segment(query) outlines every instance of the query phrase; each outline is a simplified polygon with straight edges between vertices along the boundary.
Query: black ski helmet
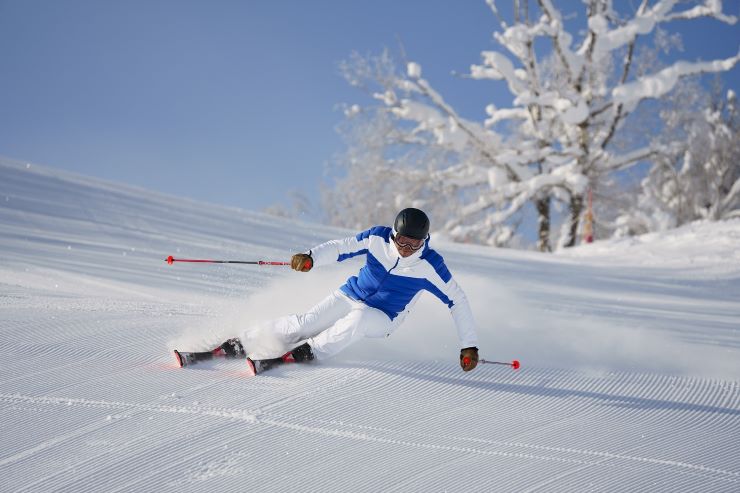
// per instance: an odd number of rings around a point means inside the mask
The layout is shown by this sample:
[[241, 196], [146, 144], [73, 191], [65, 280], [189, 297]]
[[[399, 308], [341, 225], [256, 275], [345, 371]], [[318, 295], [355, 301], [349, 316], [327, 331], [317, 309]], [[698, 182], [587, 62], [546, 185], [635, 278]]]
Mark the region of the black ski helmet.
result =
[[426, 239], [429, 233], [430, 223], [426, 214], [421, 210], [414, 208], [406, 208], [399, 212], [394, 223], [394, 228], [397, 233], [404, 236], [415, 239]]

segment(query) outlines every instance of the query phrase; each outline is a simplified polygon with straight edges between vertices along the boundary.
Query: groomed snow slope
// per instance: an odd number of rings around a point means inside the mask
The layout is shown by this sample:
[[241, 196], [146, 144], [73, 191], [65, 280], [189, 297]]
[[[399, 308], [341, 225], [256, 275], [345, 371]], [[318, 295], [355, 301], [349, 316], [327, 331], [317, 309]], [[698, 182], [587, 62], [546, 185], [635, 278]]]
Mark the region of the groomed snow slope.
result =
[[278, 267], [165, 264], [165, 256], [282, 260], [321, 241], [353, 233], [194, 202], [5, 160], [0, 165], [0, 491], [111, 491], [334, 491], [339, 492], [420, 491], [625, 491], [740, 491], [740, 222], [693, 225], [668, 234], [586, 246], [556, 256], [446, 244], [436, 244], [468, 295], [481, 328], [481, 355], [487, 359], [522, 360], [520, 372], [487, 364], [466, 375], [459, 369], [453, 325], [446, 308], [427, 295], [402, 329], [387, 340], [361, 342], [331, 363], [286, 366], [257, 377], [248, 377], [241, 361], [220, 361], [182, 370], [175, 367], [170, 348], [199, 349], [234, 334], [251, 321], [305, 309], [321, 299], [358, 267], [357, 263], [300, 274]]

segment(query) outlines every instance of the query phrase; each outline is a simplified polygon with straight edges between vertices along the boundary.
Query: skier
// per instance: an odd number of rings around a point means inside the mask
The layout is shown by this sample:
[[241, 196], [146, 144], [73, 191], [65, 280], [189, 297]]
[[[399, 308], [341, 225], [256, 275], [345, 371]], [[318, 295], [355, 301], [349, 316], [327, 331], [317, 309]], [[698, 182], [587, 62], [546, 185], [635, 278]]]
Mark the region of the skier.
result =
[[[246, 359], [250, 368], [255, 375], [281, 363], [321, 360], [331, 357], [363, 337], [383, 337], [391, 334], [400, 324], [423, 291], [431, 292], [450, 308], [460, 343], [460, 365], [465, 372], [475, 369], [478, 362], [476, 326], [465, 294], [452, 277], [440, 255], [429, 247], [429, 219], [423, 211], [413, 208], [406, 208], [398, 213], [393, 227], [376, 226], [349, 238], [329, 241], [313, 248], [307, 252], [292, 255], [291, 268], [301, 272], [308, 272], [314, 267], [342, 261], [360, 255], [366, 255], [366, 262], [357, 275], [349, 278], [346, 283], [304, 314], [288, 315], [268, 322], [259, 329], [268, 331], [281, 347], [271, 359]], [[195, 353], [183, 353], [175, 351], [180, 367], [217, 356], [236, 357], [247, 356], [240, 339], [230, 339], [211, 352]]]

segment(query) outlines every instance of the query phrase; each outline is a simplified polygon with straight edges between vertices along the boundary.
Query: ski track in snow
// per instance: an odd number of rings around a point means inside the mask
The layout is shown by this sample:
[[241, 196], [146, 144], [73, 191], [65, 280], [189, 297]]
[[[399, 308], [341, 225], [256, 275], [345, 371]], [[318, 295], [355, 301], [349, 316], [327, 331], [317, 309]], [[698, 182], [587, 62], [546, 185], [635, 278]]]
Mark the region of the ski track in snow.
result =
[[[669, 391], [657, 398], [651, 395], [656, 381], [654, 376], [612, 375], [608, 392], [602, 391], [603, 381], [560, 371], [531, 371], [522, 383], [518, 377], [502, 377], [500, 370], [483, 370], [474, 383], [466, 382], [438, 364], [362, 363], [362, 367], [346, 366], [312, 369], [311, 383], [328, 395], [308, 405], [301, 400], [280, 398], [280, 402], [268, 401], [256, 408], [146, 403], [86, 399], [63, 396], [31, 396], [19, 394], [0, 394], [4, 409], [52, 412], [58, 407], [73, 413], [77, 409], [101, 411], [96, 420], [1, 460], [0, 469], [95, 442], [94, 436], [123, 421], [152, 422], [155, 415], [174, 415], [188, 430], [198, 447], [177, 447], [182, 437], [167, 437], [168, 430], [155, 427], [155, 433], [137, 434], [113, 451], [107, 450], [24, 486], [18, 492], [49, 488], [70, 474], [81, 475], [91, 491], [111, 488], [109, 462], [119, 455], [128, 459], [134, 448], [150, 442], [161, 445], [134, 454], [138, 480], [122, 488], [135, 490], [142, 481], [151, 486], [162, 473], [162, 447], [175, 447], [174, 453], [165, 454], [167, 467], [175, 468], [172, 460], [206, 462], [207, 476], [230, 476], [261, 455], [248, 452], [253, 441], [273, 436], [300, 442], [335, 440], [376, 444], [396, 450], [407, 449], [437, 453], [427, 471], [413, 475], [392, 489], [420, 488], [453, 462], [464, 468], [472, 456], [530, 462], [529, 467], [539, 469], [541, 463], [557, 463], [561, 472], [533, 489], [578, 474], [582, 481], [595, 480], [614, 469], [634, 470], [643, 467], [687, 481], [712, 482], [731, 491], [740, 484], [740, 474], [735, 470], [704, 465], [724, 456], [730, 466], [738, 459], [734, 440], [712, 446], [718, 457], [707, 456], [707, 449], [698, 463], [652, 456], [656, 451], [671, 452], [673, 434], [724, 434], [737, 437], [740, 391], [737, 386], [698, 379], [670, 379]], [[441, 383], [479, 390], [480, 407], [472, 422], [511, 421], [511, 417], [501, 409], [527, 409], [527, 413], [538, 418], [553, 416], [544, 423], [532, 427], [520, 422], [506, 428], [507, 440], [479, 437], [474, 433], [438, 433], [426, 424], [457, 418], [454, 400], [441, 405], [429, 401], [427, 386]], [[649, 429], [649, 435], [636, 447], [633, 440], [621, 444], [623, 437], [613, 436], [605, 450], [588, 440], [589, 447], [557, 446], [535, 443], [542, 435], [558, 436], [558, 429], [571, 427], [571, 422], [628, 431], [632, 414], [640, 415], [640, 427]], [[395, 410], [405, 416], [396, 427], [380, 426], [390, 406], [358, 407], [356, 401], [390, 401], [401, 392], [410, 403], [422, 403], [436, 410], [417, 423], [412, 408]], [[262, 379], [275, 386], [303, 369], [285, 369]], [[188, 393], [202, 392], [239, 376], [219, 373], [220, 378]], [[420, 375], [422, 383], [409, 388], [409, 375]], [[335, 380], [341, 372], [355, 373], [338, 385]], [[692, 402], [686, 403], [686, 388], [694, 389]], [[561, 402], [554, 410], [546, 394]], [[140, 467], [160, 464], [145, 475]], [[221, 436], [225, 441], [208, 441], [211, 435]], [[85, 490], [84, 485], [75, 483], [71, 490]], [[489, 408], [499, 411], [491, 416], [484, 412]], [[297, 457], [297, 465], [304, 465], [306, 458]], [[209, 469], [227, 463], [217, 472]], [[29, 425], [19, 421], [19, 429]], [[241, 375], [244, 382], [254, 381]], [[234, 362], [218, 366], [235, 366]], [[100, 478], [101, 469], [108, 471]], [[347, 421], [336, 417], [349, 416]]]
[[183, 256], [284, 258], [292, 252], [347, 232], [202, 204], [7, 161], [0, 164], [0, 491], [61, 491], [355, 491], [359, 492], [454, 491], [665, 491], [740, 492], [740, 334], [740, 261], [723, 250], [720, 269], [702, 252], [703, 269], [681, 269], [679, 265], [647, 267], [625, 256], [553, 256], [444, 245], [439, 248], [462, 279], [482, 328], [482, 353], [520, 356], [524, 365], [519, 372], [486, 365], [466, 375], [458, 369], [453, 324], [441, 308], [425, 300], [403, 329], [388, 340], [364, 342], [330, 363], [283, 367], [258, 377], [249, 377], [241, 361], [215, 361], [184, 370], [175, 367], [170, 344], [208, 345], [240, 328], [246, 314], [266, 317], [285, 312], [286, 298], [309, 304], [343, 280], [353, 267], [299, 276], [282, 269], [168, 266], [162, 260], [172, 252]]

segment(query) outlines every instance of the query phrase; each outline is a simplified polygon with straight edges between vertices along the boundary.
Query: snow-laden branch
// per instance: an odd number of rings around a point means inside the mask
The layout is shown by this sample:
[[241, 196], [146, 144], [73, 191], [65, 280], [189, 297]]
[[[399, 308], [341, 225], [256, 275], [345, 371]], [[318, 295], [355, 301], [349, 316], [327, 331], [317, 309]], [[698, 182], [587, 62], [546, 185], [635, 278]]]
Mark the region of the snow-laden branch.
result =
[[494, 149], [500, 145], [500, 136], [487, 130], [476, 123], [470, 122], [460, 117], [457, 113], [431, 85], [425, 79], [417, 78], [410, 80], [404, 80], [399, 83], [402, 87], [416, 91], [429, 99], [433, 105], [449, 118], [450, 129], [456, 133], [450, 140], [454, 137], [456, 143], [461, 143], [465, 139], [483, 156], [487, 159], [492, 166], [497, 166], [505, 169], [510, 179], [515, 181], [519, 179], [517, 171], [507, 163], [500, 160], [493, 153]]
[[504, 30], [508, 27], [506, 22], [503, 19], [499, 12], [494, 0], [486, 0], [486, 2], [492, 12], [497, 18], [499, 22], [500, 27]]
[[722, 0], [706, 0], [706, 4], [702, 5], [696, 6], [686, 11], [673, 13], [665, 17], [667, 21], [677, 20], [688, 20], [703, 17], [713, 17], [722, 22], [732, 25], [738, 21], [736, 16], [725, 15], [722, 11]]
[[471, 78], [479, 79], [505, 80], [511, 93], [517, 95], [527, 90], [523, 71], [516, 70], [513, 63], [508, 57], [501, 53], [492, 51], [485, 51], [481, 53], [483, 60], [483, 65], [471, 65]]
[[521, 61], [524, 61], [531, 56], [528, 50], [528, 46], [531, 45], [535, 38], [552, 34], [553, 32], [552, 26], [547, 23], [544, 17], [537, 23], [532, 25], [522, 24], [516, 24], [505, 29], [501, 32], [495, 32], [494, 37], [501, 45], [505, 47]]
[[619, 171], [625, 169], [634, 165], [635, 163], [649, 159], [659, 153], [666, 150], [660, 146], [647, 146], [619, 156], [609, 156], [605, 158], [597, 168], [598, 172], [602, 173]]
[[484, 125], [489, 128], [502, 121], [518, 119], [525, 120], [529, 118], [530, 116], [529, 112], [523, 108], [513, 108], [497, 109], [493, 104], [486, 106], [486, 113], [490, 116], [484, 121]]
[[543, 108], [548, 108], [553, 110], [557, 118], [563, 123], [570, 125], [578, 125], [585, 121], [590, 115], [589, 109], [586, 102], [583, 98], [577, 97], [571, 99], [564, 97], [557, 92], [552, 91], [536, 96], [530, 93], [525, 93], [514, 99], [514, 103], [518, 105], [527, 106], [535, 104]]
[[727, 16], [722, 13], [722, 0], [707, 0], [705, 4], [682, 12], [677, 12], [673, 10], [679, 2], [675, 0], [661, 0], [648, 9], [640, 9], [634, 17], [623, 25], [610, 30], [608, 21], [605, 16], [599, 14], [590, 17], [588, 21], [589, 29], [598, 35], [595, 48], [595, 56], [600, 57], [630, 43], [639, 35], [645, 35], [650, 33], [661, 23], [681, 19], [693, 19], [701, 17], [712, 17], [722, 22], [733, 24], [737, 21], [734, 16]]
[[[464, 216], [473, 215], [496, 207], [503, 202], [511, 204], [505, 211], [500, 211], [492, 214], [502, 221], [507, 219], [526, 203], [544, 191], [555, 188], [565, 189], [573, 193], [581, 193], [588, 187], [588, 178], [574, 171], [574, 165], [559, 168], [555, 173], [534, 175], [527, 180], [518, 182], [510, 182], [492, 188], [488, 193], [480, 194], [477, 200], [464, 207], [462, 211]], [[494, 223], [500, 223], [496, 219]]]
[[489, 180], [488, 169], [465, 162], [464, 162], [445, 169], [433, 172], [429, 174], [429, 178], [438, 182], [448, 188], [460, 188], [478, 186], [487, 184]]
[[571, 82], [577, 79], [576, 74], [581, 72], [583, 61], [583, 57], [578, 55], [572, 51], [571, 47], [572, 41], [572, 36], [565, 30], [561, 14], [552, 4], [551, 0], [538, 0], [540, 6], [549, 23], [550, 30], [549, 33], [553, 41], [554, 48]]
[[627, 111], [632, 111], [642, 99], [659, 98], [671, 91], [681, 77], [702, 73], [720, 72], [730, 70], [740, 59], [740, 54], [727, 59], [707, 62], [693, 62], [679, 61], [655, 74], [641, 78], [635, 81], [617, 86], [612, 91], [612, 98], [615, 103], [624, 105]]

